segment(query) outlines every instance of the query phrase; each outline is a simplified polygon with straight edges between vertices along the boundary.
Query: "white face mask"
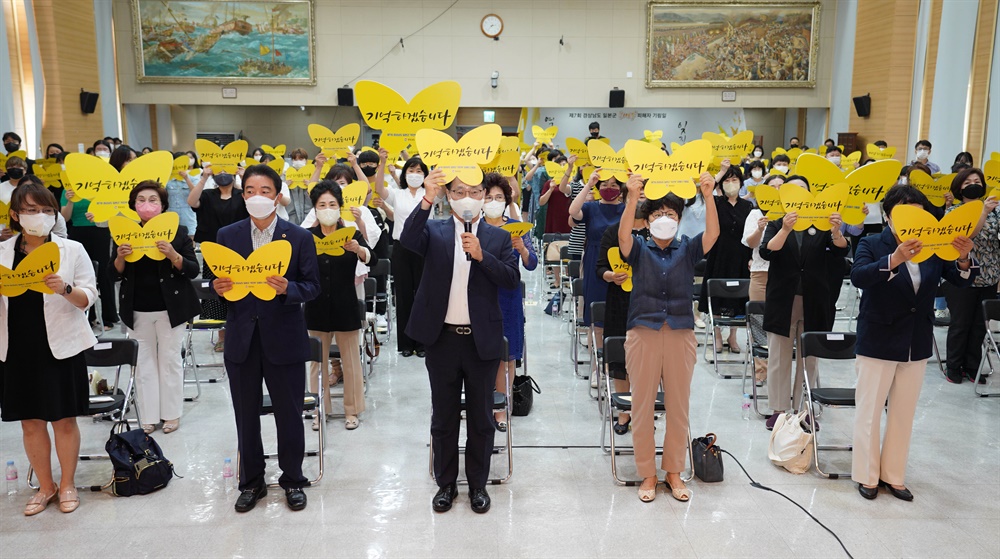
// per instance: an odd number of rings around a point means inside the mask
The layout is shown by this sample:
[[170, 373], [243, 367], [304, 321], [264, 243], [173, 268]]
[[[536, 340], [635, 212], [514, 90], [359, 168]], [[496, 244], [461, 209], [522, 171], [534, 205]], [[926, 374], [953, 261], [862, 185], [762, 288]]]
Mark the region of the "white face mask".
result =
[[425, 178], [422, 173], [407, 173], [405, 176], [406, 183], [409, 187], [414, 188], [418, 188], [423, 185]]
[[916, 158], [919, 160], [925, 160], [928, 158], [929, 154], [929, 150], [923, 149], [921, 149], [916, 151]]
[[456, 215], [465, 220], [472, 220], [479, 216], [484, 204], [482, 199], [477, 200], [469, 196], [459, 199], [450, 199], [450, 205]]
[[196, 159], [189, 157], [189, 167], [193, 167], [195, 166], [197, 162]]
[[258, 162], [262, 159], [262, 155], [258, 154], [253, 156], [253, 159]]
[[723, 183], [723, 191], [727, 197], [734, 197], [739, 193], [740, 187], [739, 183]]
[[529, 157], [527, 161], [528, 166], [532, 166], [532, 167], [536, 165], [538, 161], [536, 157]]
[[674, 238], [678, 228], [678, 221], [668, 216], [661, 216], [650, 224], [650, 232], [653, 237], [660, 240], [668, 240]]
[[755, 155], [753, 156], [758, 158], [762, 156], [762, 152], [760, 151], [756, 151], [752, 154]]
[[773, 169], [783, 174], [787, 174], [788, 170], [788, 167], [783, 165], [774, 165]]
[[756, 168], [751, 171], [752, 178], [758, 179], [762, 177], [763, 173], [761, 169], [757, 168]]
[[276, 211], [276, 204], [274, 200], [261, 195], [255, 195], [245, 200], [246, 209], [250, 216], [259, 219], [264, 219], [268, 217]]
[[839, 167], [841, 163], [841, 157], [839, 156], [831, 156], [827, 158], [830, 162], [838, 166]]
[[324, 226], [330, 227], [337, 223], [340, 218], [341, 214], [340, 210], [329, 208], [325, 208], [316, 210], [316, 219]]
[[110, 157], [110, 152], [102, 150], [95, 150], [94, 155], [101, 158], [105, 158], [106, 159]]
[[26, 234], [39, 237], [48, 236], [57, 221], [55, 215], [49, 215], [42, 213], [32, 215], [20, 214], [18, 216], [21, 227]]
[[300, 169], [304, 167], [307, 161], [303, 160], [292, 160], [290, 164], [291, 167], [295, 169]]
[[504, 215], [505, 205], [504, 201], [492, 200], [483, 204], [483, 209], [486, 216], [492, 219], [496, 219]]

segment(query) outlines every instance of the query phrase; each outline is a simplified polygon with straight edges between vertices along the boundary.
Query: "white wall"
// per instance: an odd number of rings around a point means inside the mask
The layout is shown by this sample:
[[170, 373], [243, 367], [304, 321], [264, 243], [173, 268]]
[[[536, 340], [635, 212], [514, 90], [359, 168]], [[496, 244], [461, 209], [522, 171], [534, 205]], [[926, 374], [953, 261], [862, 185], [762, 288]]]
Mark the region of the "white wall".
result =
[[[942, 11], [941, 20], [942, 39], [938, 45], [928, 139], [933, 145], [931, 160], [944, 167], [949, 167], [956, 154], [965, 150], [967, 113], [972, 56], [975, 37], [975, 27], [978, 16], [979, 0], [966, 0], [961, 2], [949, 2], [947, 8]], [[949, 29], [957, 32], [948, 33]]]
[[850, 132], [849, 128], [850, 116], [853, 109], [853, 96], [859, 96], [867, 93], [860, 91], [852, 92], [852, 84], [857, 16], [857, 0], [840, 0], [837, 11], [837, 39], [834, 49], [834, 66], [832, 72], [832, 81], [829, 122], [829, 129], [835, 133], [842, 132]]

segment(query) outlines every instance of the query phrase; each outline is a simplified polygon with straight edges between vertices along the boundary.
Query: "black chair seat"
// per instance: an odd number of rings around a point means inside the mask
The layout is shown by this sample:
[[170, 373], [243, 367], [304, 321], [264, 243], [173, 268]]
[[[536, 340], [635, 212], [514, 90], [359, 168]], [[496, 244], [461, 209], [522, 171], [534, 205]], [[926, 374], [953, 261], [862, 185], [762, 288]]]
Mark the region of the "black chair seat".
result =
[[331, 344], [329, 352], [329, 356], [332, 358], [340, 358], [340, 352], [339, 347], [335, 344]]
[[[304, 396], [304, 402], [303, 411], [311, 411], [317, 408], [318, 404], [318, 395], [314, 393], [310, 393], [306, 392]], [[269, 395], [265, 394], [263, 397], [261, 411], [261, 415], [265, 415], [273, 413], [273, 406]]]
[[752, 346], [751, 349], [752, 356], [757, 358], [766, 359], [768, 358], [769, 352], [768, 347], [764, 346]]
[[[612, 393], [611, 396], [612, 402], [615, 408], [621, 411], [631, 411], [632, 403], [630, 392], [625, 392], [623, 393]], [[664, 396], [664, 392], [658, 392], [655, 399], [654, 411], [661, 412], [665, 412]]]
[[[498, 392], [494, 392], [493, 397], [493, 410], [502, 410], [506, 408], [506, 396], [502, 393]], [[466, 401], [464, 393], [460, 403], [460, 409], [465, 412], [466, 409]]]
[[224, 320], [196, 320], [191, 323], [193, 329], [200, 330], [214, 330], [224, 328], [226, 321]]
[[[87, 414], [92, 415], [103, 414], [116, 411], [124, 407], [125, 398], [124, 394], [119, 393], [117, 394], [108, 394], [90, 397], [89, 405]], [[106, 399], [111, 397], [111, 401]], [[101, 400], [94, 401], [99, 398]]]
[[737, 317], [716, 317], [713, 319], [714, 325], [719, 327], [730, 326], [746, 326], [746, 316], [739, 316]]
[[849, 388], [818, 388], [811, 391], [813, 401], [822, 405], [855, 407], [855, 389]]

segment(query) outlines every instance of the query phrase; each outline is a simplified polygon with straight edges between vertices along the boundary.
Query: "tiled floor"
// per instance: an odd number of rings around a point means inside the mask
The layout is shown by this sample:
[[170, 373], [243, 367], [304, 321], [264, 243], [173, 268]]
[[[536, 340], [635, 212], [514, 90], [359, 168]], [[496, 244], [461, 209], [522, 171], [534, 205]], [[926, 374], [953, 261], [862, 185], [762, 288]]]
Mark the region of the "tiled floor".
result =
[[[368, 407], [359, 430], [347, 432], [340, 421], [330, 422], [325, 475], [320, 485], [308, 490], [308, 509], [293, 514], [275, 490], [252, 512], [240, 515], [232, 510], [236, 492], [225, 492], [220, 474], [224, 457], [234, 457], [234, 428], [227, 384], [204, 385], [202, 400], [187, 405], [179, 432], [154, 435], [183, 477], [156, 494], [119, 499], [106, 493], [84, 493], [79, 511], [65, 516], [54, 507], [29, 519], [20, 514], [28, 495], [23, 485], [27, 467], [17, 424], [0, 424], [0, 460], [15, 459], [21, 471], [22, 489], [15, 497], [0, 497], [0, 557], [196, 556], [317, 557], [844, 557], [834, 538], [779, 495], [752, 488], [736, 464], [727, 458], [724, 483], [690, 483], [694, 498], [688, 503], [674, 502], [661, 486], [655, 503], [642, 504], [633, 487], [618, 487], [611, 478], [610, 458], [597, 447], [602, 423], [587, 382], [573, 377], [566, 324], [528, 306], [529, 370], [543, 388], [529, 417], [514, 419], [514, 475], [508, 484], [488, 487], [494, 508], [486, 515], [473, 514], [463, 493], [450, 513], [436, 515], [429, 506], [435, 487], [428, 474], [429, 387], [421, 359], [399, 358], [386, 343], [368, 391]], [[934, 364], [929, 365], [915, 423], [908, 480], [917, 499], [908, 504], [883, 493], [873, 502], [863, 500], [850, 480], [828, 480], [811, 473], [796, 476], [775, 467], [765, 457], [769, 434], [760, 419], [741, 420], [741, 381], [716, 379], [700, 354], [692, 388], [691, 425], [692, 433], [716, 432], [721, 445], [739, 458], [752, 476], [797, 501], [838, 534], [854, 557], [1000, 557], [1000, 400], [973, 397], [971, 384], [948, 385]], [[831, 409], [821, 418], [825, 440], [849, 438], [852, 411]], [[102, 452], [110, 424], [80, 419], [85, 451]], [[110, 473], [107, 463], [82, 462], [77, 483], [102, 483]], [[828, 365], [823, 372], [826, 386], [852, 383], [853, 367]], [[542, 301], [540, 274], [525, 276], [535, 301]], [[849, 470], [848, 454], [832, 457], [832, 467]], [[619, 459], [624, 475], [635, 473], [631, 456]], [[199, 342], [199, 354], [214, 359], [205, 340]], [[315, 471], [315, 459], [306, 459], [307, 473]]]

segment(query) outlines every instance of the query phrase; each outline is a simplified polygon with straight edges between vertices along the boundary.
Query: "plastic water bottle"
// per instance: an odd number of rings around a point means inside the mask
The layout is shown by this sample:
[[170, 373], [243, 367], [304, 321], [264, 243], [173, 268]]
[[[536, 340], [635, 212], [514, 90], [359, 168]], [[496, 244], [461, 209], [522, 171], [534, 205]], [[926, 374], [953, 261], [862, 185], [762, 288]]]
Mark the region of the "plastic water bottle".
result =
[[9, 496], [16, 494], [18, 487], [18, 473], [15, 464], [13, 460], [8, 460], [7, 462], [5, 474], [7, 494]]
[[222, 474], [224, 483], [224, 488], [227, 493], [231, 490], [233, 484], [234, 472], [231, 461], [229, 457], [225, 458], [222, 470]]
[[743, 393], [742, 414], [742, 420], [750, 420], [751, 403], [751, 399], [749, 394]]

